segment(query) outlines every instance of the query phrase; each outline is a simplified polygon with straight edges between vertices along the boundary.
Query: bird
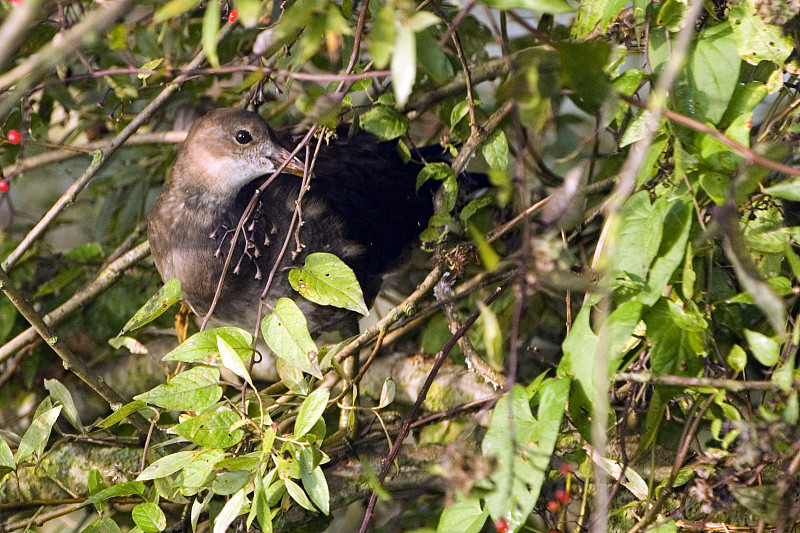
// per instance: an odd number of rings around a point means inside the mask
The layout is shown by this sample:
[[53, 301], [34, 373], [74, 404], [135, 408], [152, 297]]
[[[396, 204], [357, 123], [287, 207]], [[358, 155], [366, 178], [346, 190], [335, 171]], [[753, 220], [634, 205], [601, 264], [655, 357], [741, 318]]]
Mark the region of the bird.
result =
[[[252, 330], [260, 319], [259, 303], [268, 275], [278, 259], [290, 225], [303, 183], [305, 153], [293, 158], [288, 148], [295, 147], [298, 133], [274, 131], [260, 114], [242, 109], [222, 108], [196, 119], [179, 151], [169, 176], [148, 218], [148, 236], [155, 265], [163, 280], [180, 279], [184, 302], [197, 316], [204, 316], [210, 308], [221, 276], [225, 278], [209, 324], [234, 326]], [[416, 176], [425, 163], [421, 160], [404, 161], [393, 142], [381, 142], [364, 131], [349, 135], [347, 127], [339, 127], [331, 140], [312, 140], [311, 154], [319, 147], [308, 186], [301, 200], [302, 224], [296, 236], [301, 245], [284, 252], [265, 300], [271, 306], [280, 297], [291, 297], [305, 314], [311, 334], [335, 329], [350, 330], [357, 316], [353, 311], [312, 304], [291, 289], [286, 271], [302, 265], [308, 254], [318, 252], [333, 253], [351, 268], [359, 280], [367, 307], [374, 301], [383, 279], [406, 255], [433, 214], [433, 188], [416, 188]], [[285, 162], [285, 168], [263, 191], [252, 214], [240, 231], [227, 272], [223, 266], [239, 221], [256, 189]], [[421, 159], [443, 153], [441, 146], [414, 152]]]

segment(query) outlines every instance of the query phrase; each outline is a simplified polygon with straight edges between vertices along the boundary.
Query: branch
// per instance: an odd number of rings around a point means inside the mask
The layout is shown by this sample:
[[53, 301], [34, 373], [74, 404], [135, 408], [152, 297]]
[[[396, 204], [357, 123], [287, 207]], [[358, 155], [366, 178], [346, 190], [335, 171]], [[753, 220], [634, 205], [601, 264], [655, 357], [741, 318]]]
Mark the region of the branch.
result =
[[622, 381], [654, 385], [661, 385], [676, 386], [688, 388], [713, 388], [736, 392], [741, 392], [749, 390], [772, 391], [781, 391], [780, 385], [772, 381], [745, 381], [729, 379], [705, 378], [698, 378], [686, 376], [664, 375], [655, 374], [647, 371], [636, 373], [617, 372], [613, 378], [617, 381]]
[[[88, 302], [92, 300], [113, 284], [124, 272], [127, 268], [136, 263], [148, 255], [150, 250], [148, 240], [144, 242], [115, 260], [104, 269], [85, 287], [71, 296], [68, 300], [42, 318], [43, 322], [50, 327], [55, 327], [67, 316], [83, 307]], [[0, 347], [0, 364], [36, 339], [38, 333], [34, 327], [30, 327]]]

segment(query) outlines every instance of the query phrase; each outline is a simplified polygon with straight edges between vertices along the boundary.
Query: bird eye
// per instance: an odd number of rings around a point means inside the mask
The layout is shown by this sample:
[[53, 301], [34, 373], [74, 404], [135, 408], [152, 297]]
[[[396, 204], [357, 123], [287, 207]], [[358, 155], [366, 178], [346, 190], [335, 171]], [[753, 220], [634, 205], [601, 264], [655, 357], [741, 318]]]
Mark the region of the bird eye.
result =
[[248, 131], [244, 130], [239, 130], [235, 135], [235, 139], [239, 144], [244, 145], [249, 143], [253, 140], [252, 136]]

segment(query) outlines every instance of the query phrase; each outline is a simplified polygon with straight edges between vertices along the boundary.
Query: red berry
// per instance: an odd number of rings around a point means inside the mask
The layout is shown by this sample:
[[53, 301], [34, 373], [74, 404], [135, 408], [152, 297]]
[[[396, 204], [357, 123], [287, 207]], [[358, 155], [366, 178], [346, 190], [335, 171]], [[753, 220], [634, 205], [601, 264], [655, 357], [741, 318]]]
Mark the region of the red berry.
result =
[[4, 192], [2, 193], [8, 192], [10, 188], [10, 184], [7, 179], [3, 178], [0, 178], [0, 192]]
[[504, 519], [500, 519], [496, 521], [494, 525], [495, 529], [498, 533], [503, 533], [507, 532], [509, 528], [508, 525], [507, 521]]
[[554, 513], [558, 511], [560, 509], [560, 505], [558, 501], [554, 500], [551, 500], [547, 502], [546, 506], [548, 510]]
[[238, 12], [236, 9], [232, 9], [228, 16], [228, 22], [233, 24], [236, 20], [238, 16]]
[[559, 468], [559, 470], [560, 474], [565, 475], [565, 476], [570, 473], [572, 472], [572, 465], [569, 463], [563, 463]]
[[19, 144], [21, 140], [21, 135], [19, 131], [14, 129], [12, 129], [7, 132], [7, 140], [12, 144]]
[[570, 498], [570, 494], [564, 489], [558, 488], [555, 492], [555, 496], [556, 500], [562, 504], [565, 504], [569, 502]]

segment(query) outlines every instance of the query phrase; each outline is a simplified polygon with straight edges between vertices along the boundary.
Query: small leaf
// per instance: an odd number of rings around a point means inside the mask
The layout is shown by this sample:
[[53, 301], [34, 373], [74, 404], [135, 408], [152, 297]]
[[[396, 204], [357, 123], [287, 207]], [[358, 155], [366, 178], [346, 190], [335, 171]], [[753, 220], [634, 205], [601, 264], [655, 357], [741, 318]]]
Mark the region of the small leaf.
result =
[[241, 419], [233, 410], [226, 407], [218, 407], [217, 409], [211, 408], [215, 410], [207, 416], [199, 415], [185, 420], [172, 428], [173, 432], [203, 447], [226, 449], [239, 443], [245, 434], [242, 429], [231, 430], [231, 426]]
[[215, 365], [219, 363], [219, 350], [217, 338], [222, 338], [229, 346], [235, 350], [243, 361], [247, 361], [252, 353], [251, 345], [253, 340], [251, 334], [245, 330], [234, 327], [220, 327], [198, 332], [187, 339], [162, 359], [166, 361], [182, 361]]
[[195, 461], [202, 452], [200, 449], [193, 451], [183, 451], [172, 454], [159, 459], [150, 465], [136, 477], [136, 481], [146, 481], [166, 477], [182, 469]]
[[64, 406], [64, 415], [67, 420], [77, 431], [82, 432], [82, 426], [78, 412], [72, 397], [70, 393], [66, 387], [58, 381], [53, 379], [44, 379], [44, 387], [49, 391], [51, 398]]
[[378, 105], [373, 107], [359, 117], [359, 123], [361, 128], [375, 136], [380, 140], [385, 141], [392, 140], [404, 134], [408, 127], [408, 121], [406, 117], [394, 108], [384, 105]]
[[294, 439], [299, 439], [309, 431], [310, 431], [322, 415], [329, 399], [329, 390], [326, 388], [322, 388], [311, 393], [304, 401], [301, 407], [295, 422], [294, 435]]
[[139, 400], [135, 400], [115, 410], [115, 412], [110, 415], [99, 423], [97, 426], [102, 429], [106, 429], [120, 422], [128, 416], [133, 413], [147, 407], [146, 402]]
[[381, 409], [387, 406], [393, 402], [395, 398], [396, 390], [396, 385], [394, 381], [391, 377], [387, 377], [382, 385], [379, 403], [374, 409]]
[[118, 335], [119, 336], [143, 326], [150, 322], [159, 316], [175, 303], [181, 300], [181, 290], [180, 281], [175, 278], [166, 282], [163, 287], [148, 300], [124, 326]]
[[453, 169], [448, 163], [440, 162], [435, 162], [433, 163], [429, 163], [422, 168], [417, 176], [416, 187], [418, 189], [426, 182], [431, 179], [434, 179], [440, 181], [446, 181], [450, 179], [455, 179], [455, 175]]
[[800, 177], [794, 177], [789, 179], [783, 180], [778, 183], [777, 184], [767, 188], [764, 192], [773, 196], [794, 201], [800, 201]]
[[84, 506], [105, 501], [111, 498], [118, 497], [122, 497], [136, 495], [143, 495], [145, 491], [145, 485], [138, 481], [126, 481], [101, 490], [87, 499], [81, 504]]
[[475, 495], [468, 497], [458, 492], [454, 502], [443, 510], [440, 517], [436, 533], [448, 533], [452, 532], [467, 533], [479, 533], [488, 518], [488, 511], [482, 508], [480, 498]]
[[16, 453], [15, 458], [17, 465], [21, 464], [33, 454], [40, 456], [46, 445], [53, 427], [63, 407], [59, 405], [48, 410], [35, 418], [30, 426], [23, 436]]
[[302, 268], [291, 269], [288, 277], [292, 288], [308, 299], [321, 305], [329, 305], [354, 311], [366, 316], [368, 312], [360, 286], [353, 270], [334, 254], [326, 253], [313, 253], [306, 257], [305, 264]]
[[224, 367], [243, 379], [253, 388], [255, 388], [249, 373], [243, 363], [242, 360], [237, 353], [221, 336], [217, 335], [217, 343], [221, 360]]
[[133, 520], [142, 531], [146, 533], [157, 533], [166, 529], [166, 516], [156, 503], [148, 502], [144, 502], [135, 506], [131, 512]]
[[323, 377], [316, 359], [317, 348], [309, 333], [306, 318], [295, 302], [288, 298], [280, 298], [276, 304], [274, 311], [263, 319], [261, 327], [265, 340], [272, 351], [280, 358], [294, 367], [319, 379]]
[[216, 517], [214, 524], [213, 533], [225, 533], [230, 525], [241, 513], [247, 501], [244, 487], [231, 497]]
[[731, 349], [726, 359], [729, 366], [735, 371], [740, 372], [744, 370], [746, 366], [747, 360], [747, 356], [745, 351], [736, 343]]
[[165, 383], [145, 393], [139, 395], [134, 398], [163, 408], [183, 411], [190, 410], [203, 410], [216, 402], [222, 397], [222, 389], [218, 384], [220, 376], [218, 369], [205, 366], [199, 366], [185, 371], [177, 375]]
[[17, 468], [10, 448], [4, 439], [0, 438], [0, 479], [2, 479], [6, 474], [15, 470]]
[[507, 139], [504, 132], [500, 129], [495, 129], [486, 139], [481, 147], [482, 153], [487, 162], [492, 169], [504, 171], [507, 170], [508, 163], [509, 149]]
[[219, 60], [217, 52], [217, 34], [219, 30], [221, 13], [220, 12], [220, 3], [216, 1], [209, 1], [207, 5], [202, 24], [202, 36], [203, 50], [210, 65], [215, 68], [219, 67]]
[[171, 0], [154, 14], [154, 22], [159, 23], [171, 18], [178, 16], [188, 11], [197, 5], [197, 0]]
[[753, 354], [756, 359], [764, 366], [773, 366], [778, 362], [780, 355], [780, 345], [776, 340], [758, 332], [745, 329], [744, 333]]
[[330, 497], [328, 485], [323, 472], [319, 465], [313, 465], [313, 453], [311, 449], [307, 447], [301, 451], [300, 456], [299, 463], [301, 478], [305, 490], [311, 500], [323, 514], [328, 515], [330, 511]]
[[290, 496], [294, 500], [301, 506], [309, 511], [316, 512], [317, 510], [310, 501], [300, 486], [287, 477], [283, 481]]
[[416, 40], [413, 28], [408, 25], [401, 25], [398, 30], [390, 66], [392, 75], [392, 81], [397, 107], [402, 108], [411, 93], [414, 83], [416, 75]]

